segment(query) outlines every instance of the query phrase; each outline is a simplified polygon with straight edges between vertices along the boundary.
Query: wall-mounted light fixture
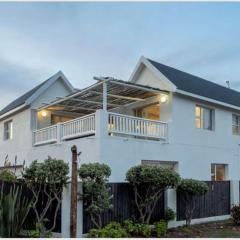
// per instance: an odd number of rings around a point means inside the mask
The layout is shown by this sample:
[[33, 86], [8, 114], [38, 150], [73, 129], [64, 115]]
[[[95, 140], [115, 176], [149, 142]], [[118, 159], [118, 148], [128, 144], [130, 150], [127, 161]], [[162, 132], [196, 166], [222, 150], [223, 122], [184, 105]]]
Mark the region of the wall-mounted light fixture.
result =
[[168, 98], [167, 95], [161, 95], [160, 98], [160, 102], [162, 103], [166, 103]]
[[41, 110], [41, 113], [42, 117], [46, 117], [47, 116], [47, 112], [43, 110], [42, 112]]

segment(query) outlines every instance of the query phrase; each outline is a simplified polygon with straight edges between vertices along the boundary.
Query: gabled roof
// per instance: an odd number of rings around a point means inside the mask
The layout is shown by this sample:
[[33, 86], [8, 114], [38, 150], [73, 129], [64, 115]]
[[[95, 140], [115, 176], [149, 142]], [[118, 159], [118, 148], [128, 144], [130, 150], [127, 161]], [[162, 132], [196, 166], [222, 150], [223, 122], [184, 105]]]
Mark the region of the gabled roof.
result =
[[170, 91], [176, 92], [204, 100], [209, 101], [229, 107], [240, 108], [240, 92], [223, 86], [191, 74], [160, 63], [144, 57], [141, 57], [137, 65], [130, 78], [130, 81], [136, 82], [139, 74], [143, 66], [146, 66], [151, 71], [160, 79], [167, 84]]
[[73, 90], [74, 92], [74, 88], [61, 71], [59, 71], [48, 79], [43, 82], [29, 91], [24, 94], [9, 104], [0, 111], [0, 116], [1, 116], [21, 106], [29, 106], [42, 92], [60, 78], [62, 79], [72, 92]]
[[179, 70], [163, 64], [157, 62], [150, 59], [147, 60], [163, 74], [180, 90], [212, 99], [219, 101], [236, 106], [240, 107], [240, 92], [220, 85], [215, 83], [193, 75]]

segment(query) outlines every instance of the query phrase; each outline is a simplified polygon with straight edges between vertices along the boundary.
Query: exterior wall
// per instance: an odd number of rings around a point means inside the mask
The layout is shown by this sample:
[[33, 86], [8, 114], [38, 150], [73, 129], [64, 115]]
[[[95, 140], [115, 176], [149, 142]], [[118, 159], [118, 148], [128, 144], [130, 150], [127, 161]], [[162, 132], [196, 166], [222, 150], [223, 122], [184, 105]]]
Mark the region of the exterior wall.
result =
[[[5, 158], [8, 154], [9, 160], [12, 164], [13, 163], [16, 155], [18, 160], [17, 159], [18, 164], [22, 164], [25, 159], [25, 155], [24, 152], [28, 152], [32, 145], [31, 117], [31, 109], [27, 109], [6, 119], [0, 122], [0, 165], [3, 166], [5, 159]], [[13, 122], [13, 138], [10, 140], [4, 140], [3, 135], [4, 137], [4, 122], [5, 122], [10, 120], [14, 121]]]
[[147, 85], [147, 86], [159, 88], [164, 90], [169, 88], [168, 87], [163, 81], [159, 81], [158, 77], [153, 74], [147, 67], [143, 66], [143, 67], [139, 74], [137, 81], [138, 84]]
[[66, 86], [60, 78], [59, 80], [55, 82], [40, 96], [31, 104], [32, 109], [36, 109], [43, 106], [43, 103], [47, 103], [53, 101], [54, 99], [55, 101], [57, 97], [63, 97], [71, 93], [71, 92]]
[[[57, 99], [57, 97], [62, 97], [66, 96], [71, 93], [70, 90], [64, 85], [62, 80], [59, 80], [54, 83], [40, 96], [31, 104], [31, 108], [33, 109], [37, 109], [42, 106], [43, 106], [43, 103], [47, 103]], [[38, 129], [46, 127], [51, 125], [51, 112], [47, 111], [47, 116], [43, 118], [40, 113], [37, 116], [37, 123], [36, 125]]]
[[[112, 172], [111, 181], [121, 181], [125, 179], [125, 173], [130, 167], [141, 163], [141, 160], [148, 160], [169, 161], [178, 162], [178, 171], [183, 178], [195, 178], [205, 180], [211, 180], [211, 163], [219, 163], [228, 164], [228, 178], [232, 180], [239, 179], [240, 177], [239, 169], [240, 165], [239, 160], [239, 137], [232, 135], [232, 112], [230, 111], [215, 107], [215, 130], [212, 131], [195, 128], [195, 107], [196, 101], [185, 99], [176, 95], [173, 98], [173, 106], [171, 120], [169, 123], [169, 143], [154, 141], [149, 141], [131, 138], [109, 137], [102, 139], [102, 161], [108, 164], [112, 167]], [[112, 146], [110, 151], [108, 146]]]
[[[68, 95], [70, 91], [64, 84], [60, 78], [59, 80], [54, 83], [40, 96], [32, 103], [30, 108], [15, 114], [8, 118], [0, 121], [0, 166], [3, 166], [6, 157], [8, 154], [9, 160], [13, 165], [14, 161], [16, 155], [18, 164], [22, 164], [25, 160], [27, 165], [29, 161], [41, 158], [41, 156], [46, 156], [50, 155], [51, 151], [48, 153], [45, 148], [45, 153], [38, 153], [41, 155], [36, 155], [34, 150], [32, 147], [32, 130], [36, 129], [37, 125], [37, 113], [35, 109], [41, 106], [45, 102], [49, 102], [56, 99], [56, 97], [60, 97]], [[13, 139], [4, 141], [3, 137], [4, 131], [4, 122], [9, 120], [13, 120]], [[41, 126], [42, 128], [46, 125], [50, 124], [49, 118], [46, 118]]]

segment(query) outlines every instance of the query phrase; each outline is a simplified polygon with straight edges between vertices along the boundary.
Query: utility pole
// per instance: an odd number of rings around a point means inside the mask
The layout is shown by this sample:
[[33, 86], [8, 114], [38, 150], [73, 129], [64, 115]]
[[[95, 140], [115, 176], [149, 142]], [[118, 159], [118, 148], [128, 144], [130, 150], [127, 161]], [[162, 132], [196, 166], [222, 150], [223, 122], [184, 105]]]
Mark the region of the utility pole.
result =
[[77, 236], [77, 190], [78, 186], [77, 177], [77, 148], [75, 145], [71, 148], [72, 156], [72, 165], [71, 184], [71, 197], [70, 216], [70, 237], [72, 238], [76, 238]]

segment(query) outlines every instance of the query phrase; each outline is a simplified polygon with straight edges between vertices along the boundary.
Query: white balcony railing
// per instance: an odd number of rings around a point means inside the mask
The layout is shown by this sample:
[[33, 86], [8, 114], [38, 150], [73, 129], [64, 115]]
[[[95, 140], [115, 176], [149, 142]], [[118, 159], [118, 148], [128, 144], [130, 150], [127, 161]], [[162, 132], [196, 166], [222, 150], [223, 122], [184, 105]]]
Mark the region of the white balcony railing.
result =
[[57, 125], [52, 125], [52, 126], [37, 130], [33, 131], [33, 143], [35, 146], [45, 144], [57, 142], [57, 131], [58, 133]]
[[109, 120], [109, 132], [112, 133], [127, 135], [142, 137], [157, 139], [161, 139], [165, 140], [167, 137], [167, 123], [159, 121], [145, 119], [136, 117], [130, 116], [114, 113], [109, 113], [108, 122]]
[[[168, 124], [164, 122], [146, 119], [130, 116], [114, 113], [108, 113], [108, 121], [104, 124], [108, 124], [108, 128], [106, 131], [111, 135], [140, 137], [142, 138], [160, 140], [167, 140], [167, 134]], [[96, 129], [96, 121], [100, 121], [96, 119], [96, 113], [92, 114], [62, 123], [59, 123], [55, 125], [34, 131], [33, 132], [33, 145], [35, 146], [52, 143], [59, 143], [63, 141], [86, 136], [94, 135], [97, 131], [101, 131], [100, 129]], [[103, 115], [98, 115], [99, 118]], [[104, 122], [102, 120], [102, 125]]]
[[63, 123], [59, 123], [55, 125], [34, 131], [33, 132], [33, 145], [35, 146], [42, 145], [50, 143], [54, 143], [59, 142], [70, 139], [88, 135], [95, 134], [95, 114], [91, 114], [86, 116], [74, 119]]
[[95, 114], [91, 114], [86, 116], [69, 121], [62, 123], [62, 135], [61, 139], [64, 140], [81, 136], [85, 136], [87, 135], [94, 134], [95, 132]]

